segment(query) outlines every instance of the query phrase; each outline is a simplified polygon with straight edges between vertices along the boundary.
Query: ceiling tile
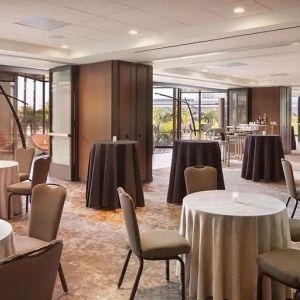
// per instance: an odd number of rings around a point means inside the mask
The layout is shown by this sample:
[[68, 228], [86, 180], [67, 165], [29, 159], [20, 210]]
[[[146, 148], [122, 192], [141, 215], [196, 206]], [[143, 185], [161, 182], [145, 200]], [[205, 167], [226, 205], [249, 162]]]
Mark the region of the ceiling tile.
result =
[[65, 6], [67, 6], [71, 8], [79, 10], [83, 12], [86, 12], [91, 13], [95, 15], [104, 16], [115, 13], [118, 13], [129, 9], [131, 8], [125, 5], [107, 0], [81, 0], [83, 1], [72, 3]]
[[[258, 3], [251, 0], [247, 0], [245, 1], [241, 1], [237, 3], [234, 3], [219, 7], [210, 9], [210, 11], [215, 13], [226, 18], [231, 19], [240, 18], [244, 17], [263, 13], [267, 13], [271, 12], [271, 10], [262, 5], [258, 4]], [[234, 8], [238, 6], [242, 6], [245, 10], [245, 12], [240, 14], [237, 14], [233, 12]]]
[[141, 8], [144, 11], [149, 12], [155, 15], [161, 16], [165, 18], [171, 19], [174, 21], [179, 21], [186, 24], [191, 25], [207, 24], [207, 22], [220, 21], [224, 20], [224, 18], [218, 15], [213, 13], [206, 10], [200, 5], [200, 1], [190, 3], [187, 5], [186, 1], [180, 0], [162, 0], [158, 2], [160, 3], [150, 1]]
[[135, 25], [147, 29], [151, 31], [162, 32], [166, 32], [187, 27], [187, 25], [179, 22], [172, 21], [162, 17], [156, 16], [150, 13], [144, 12], [136, 9], [132, 9], [122, 13], [112, 14], [108, 18], [116, 21], [120, 21], [131, 25]]
[[119, 22], [102, 17], [97, 17], [90, 20], [83, 22], [80, 23], [81, 26], [83, 26], [94, 29], [106, 31], [115, 29], [124, 26], [124, 23]]
[[292, 8], [290, 7], [300, 6], [300, 1], [298, 0], [256, 0], [256, 2], [269, 8], [273, 10], [282, 10]]
[[97, 32], [97, 30], [81, 26], [75, 25], [68, 25], [59, 29], [53, 30], [52, 29], [51, 34], [58, 34], [76, 36], [86, 36], [94, 34], [98, 33]]

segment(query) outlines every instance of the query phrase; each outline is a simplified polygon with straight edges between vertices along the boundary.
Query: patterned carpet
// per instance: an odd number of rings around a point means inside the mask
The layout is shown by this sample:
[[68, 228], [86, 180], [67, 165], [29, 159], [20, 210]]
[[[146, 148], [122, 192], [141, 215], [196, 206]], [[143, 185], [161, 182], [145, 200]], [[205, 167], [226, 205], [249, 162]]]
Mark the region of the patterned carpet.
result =
[[[136, 258], [132, 258], [121, 289], [117, 289], [117, 282], [127, 251], [125, 246], [127, 238], [121, 211], [99, 211], [85, 207], [85, 183], [71, 183], [52, 180], [67, 186], [68, 194], [60, 226], [59, 236], [64, 242], [62, 263], [69, 288], [69, 293], [65, 296], [58, 280], [55, 289], [53, 299], [97, 299], [108, 300], [128, 299], [138, 267], [138, 262]], [[144, 185], [146, 207], [136, 209], [141, 231], [151, 229], [179, 229], [179, 224], [181, 207], [167, 204], [166, 199], [169, 175], [169, 168], [153, 170], [154, 179], [152, 183]], [[171, 263], [171, 283], [166, 283], [165, 278], [165, 262], [152, 262], [146, 261], [137, 294], [135, 299], [168, 299], [173, 300], [180, 299], [180, 285], [179, 280], [175, 275], [175, 262]], [[234, 167], [223, 169], [226, 189], [231, 190], [260, 192], [275, 196], [283, 200], [287, 198], [285, 183], [256, 183], [242, 179], [240, 175], [240, 167], [237, 163]], [[16, 218], [12, 222], [16, 234], [26, 234], [28, 217], [25, 213], [22, 217]], [[300, 155], [295, 155], [287, 156], [293, 163], [296, 179], [300, 185]], [[292, 202], [288, 210], [292, 210]], [[297, 216], [300, 218], [300, 208]]]

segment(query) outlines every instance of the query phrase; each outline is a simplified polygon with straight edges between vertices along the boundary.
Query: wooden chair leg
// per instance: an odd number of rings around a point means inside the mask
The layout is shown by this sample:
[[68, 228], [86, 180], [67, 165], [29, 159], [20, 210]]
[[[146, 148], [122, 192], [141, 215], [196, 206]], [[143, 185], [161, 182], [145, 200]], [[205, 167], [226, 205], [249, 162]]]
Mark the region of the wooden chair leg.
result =
[[288, 197], [287, 204], [286, 202], [286, 206], [287, 208], [290, 201], [291, 197]]
[[263, 289], [262, 290], [263, 280], [264, 275], [263, 273], [259, 273], [257, 281], [257, 300], [262, 300], [262, 296], [264, 295], [262, 295]]
[[130, 300], [134, 300], [135, 295], [138, 287], [139, 282], [143, 269], [143, 259], [141, 258], [139, 258], [140, 264], [139, 268], [134, 284], [130, 297]]
[[132, 252], [131, 248], [128, 252], [125, 262], [124, 266], [123, 266], [122, 270], [118, 283], [118, 288], [120, 288], [122, 284], [127, 268]]
[[297, 209], [298, 201], [297, 199], [296, 201], [293, 212], [292, 213], [291, 218], [293, 218], [296, 210]]
[[59, 275], [63, 289], [66, 294], [68, 291], [67, 283], [66, 282], [63, 271], [61, 264], [62, 263], [59, 263], [59, 267], [58, 269]]
[[166, 279], [168, 283], [170, 279], [170, 277], [169, 264], [169, 260], [166, 260]]
[[178, 257], [176, 259], [180, 262], [181, 266], [181, 281], [182, 287], [181, 292], [182, 300], [185, 300], [185, 267], [184, 262], [180, 256], [176, 256]]

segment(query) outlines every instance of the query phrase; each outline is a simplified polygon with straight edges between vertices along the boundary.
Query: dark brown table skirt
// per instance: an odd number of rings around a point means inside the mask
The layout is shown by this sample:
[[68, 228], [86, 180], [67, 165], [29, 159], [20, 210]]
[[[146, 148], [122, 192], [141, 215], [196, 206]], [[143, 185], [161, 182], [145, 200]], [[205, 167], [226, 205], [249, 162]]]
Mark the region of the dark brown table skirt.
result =
[[282, 146], [281, 137], [278, 135], [249, 135], [246, 139], [243, 161], [241, 178], [249, 179], [255, 181], [263, 180], [268, 182], [271, 181], [279, 181], [284, 180], [284, 176], [282, 167], [281, 162], [281, 158], [284, 158], [284, 154]]
[[136, 204], [136, 206], [144, 206], [144, 199], [141, 178], [137, 142], [133, 141], [127, 141], [107, 142], [98, 142], [93, 144], [90, 153], [86, 193], [86, 207], [105, 209], [113, 209], [120, 208], [119, 200], [117, 190], [118, 187], [123, 187], [126, 192], [132, 197]]
[[214, 141], [180, 140], [182, 141], [174, 141], [173, 147], [173, 151], [171, 168], [167, 201], [169, 203], [182, 204], [182, 200], [186, 195], [186, 188], [184, 176], [184, 171], [188, 166], [202, 165], [211, 166], [217, 169], [218, 175], [218, 189], [225, 189], [221, 161], [221, 157], [220, 148], [218, 143]]

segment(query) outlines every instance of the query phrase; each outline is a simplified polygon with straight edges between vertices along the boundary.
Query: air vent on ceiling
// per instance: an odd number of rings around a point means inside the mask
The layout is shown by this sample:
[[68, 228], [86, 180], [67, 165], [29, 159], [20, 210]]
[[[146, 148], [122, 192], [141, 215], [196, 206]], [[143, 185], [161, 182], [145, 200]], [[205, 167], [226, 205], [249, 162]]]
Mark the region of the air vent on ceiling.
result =
[[247, 64], [239, 62], [230, 62], [225, 64], [224, 63], [223, 67], [235, 67], [246, 66]]
[[286, 73], [275, 73], [273, 74], [268, 75], [274, 77], [288, 76], [290, 74]]
[[36, 16], [32, 16], [19, 22], [17, 24], [21, 25], [35, 28], [45, 30], [52, 30], [60, 28], [65, 26], [69, 24], [68, 23], [61, 21], [44, 17]]

